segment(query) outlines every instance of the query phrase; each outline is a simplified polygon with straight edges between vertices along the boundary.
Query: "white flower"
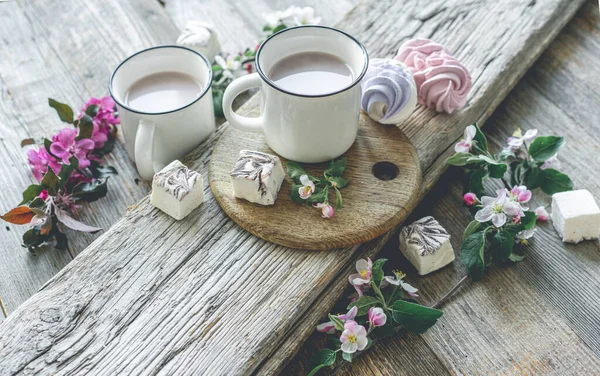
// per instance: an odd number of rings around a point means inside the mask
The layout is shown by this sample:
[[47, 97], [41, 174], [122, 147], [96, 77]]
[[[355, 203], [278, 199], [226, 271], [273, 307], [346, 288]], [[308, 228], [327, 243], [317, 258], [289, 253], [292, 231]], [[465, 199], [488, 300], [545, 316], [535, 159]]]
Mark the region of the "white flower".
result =
[[223, 75], [228, 78], [233, 79], [244, 75], [248, 72], [240, 67], [242, 67], [241, 63], [241, 59], [239, 59], [234, 56], [229, 56], [225, 60], [221, 55], [215, 56], [215, 61], [222, 69]]
[[354, 321], [347, 321], [344, 326], [344, 330], [340, 336], [340, 340], [342, 344], [341, 349], [343, 352], [352, 354], [357, 351], [361, 351], [367, 346], [368, 342], [367, 334], [366, 330], [363, 326], [359, 325]]
[[520, 204], [516, 202], [512, 201], [508, 198], [507, 190], [503, 189], [498, 191], [498, 197], [494, 198], [495, 197], [484, 196], [480, 199], [484, 209], [479, 210], [475, 215], [476, 220], [483, 223], [491, 220], [495, 227], [501, 227], [507, 222], [507, 215], [512, 217], [521, 215], [522, 210]]
[[516, 243], [520, 243], [522, 245], [527, 245], [528, 243], [528, 239], [530, 239], [534, 234], [536, 230], [535, 228], [527, 230], [520, 231], [520, 232], [516, 234], [515, 241]]
[[513, 136], [508, 138], [508, 148], [514, 151], [518, 149], [523, 145], [525, 141], [529, 141], [535, 138], [538, 132], [537, 129], [528, 130], [523, 136], [521, 129], [519, 127], [513, 134]]
[[302, 186], [298, 188], [299, 197], [303, 199], [307, 199], [311, 196], [315, 189], [315, 185], [314, 184], [307, 175], [301, 175], [300, 177], [300, 181], [302, 185]]
[[[267, 25], [271, 28], [275, 28], [280, 24], [286, 22], [284, 21], [291, 18], [296, 7], [291, 6], [284, 11], [276, 11], [267, 14], [263, 14], [263, 18], [265, 19]], [[290, 26], [289, 24], [285, 26]]]
[[465, 128], [463, 139], [458, 143], [455, 146], [455, 151], [458, 153], [469, 153], [474, 138], [476, 134], [476, 129], [474, 125], [469, 125], [469, 126]]
[[407, 283], [402, 280], [407, 275], [400, 271], [396, 270], [393, 272], [395, 276], [385, 276], [384, 281], [392, 285], [399, 286], [404, 290], [411, 296], [418, 297], [417, 293], [418, 289]]
[[316, 16], [314, 8], [308, 6], [303, 8], [297, 7], [292, 7], [291, 14], [291, 23], [293, 26], [302, 25], [316, 25], [320, 23], [321, 17]]

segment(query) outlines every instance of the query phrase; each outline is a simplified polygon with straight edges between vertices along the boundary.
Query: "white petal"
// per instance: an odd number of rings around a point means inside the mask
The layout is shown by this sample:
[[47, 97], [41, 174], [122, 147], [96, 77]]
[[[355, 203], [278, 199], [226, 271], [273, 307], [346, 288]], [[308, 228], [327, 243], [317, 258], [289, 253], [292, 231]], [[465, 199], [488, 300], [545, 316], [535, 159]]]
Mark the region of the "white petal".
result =
[[511, 216], [515, 216], [520, 214], [521, 210], [521, 208], [519, 204], [515, 202], [510, 201], [503, 204], [503, 212]]
[[464, 139], [468, 141], [473, 140], [476, 134], [476, 129], [474, 125], [470, 125], [465, 129], [464, 134]]
[[536, 129], [531, 129], [533, 130], [528, 130], [523, 137], [523, 139], [527, 141], [532, 139], [535, 138], [538, 132], [538, 130]]
[[357, 343], [344, 342], [346, 343], [342, 343], [341, 348], [342, 351], [346, 353], [350, 353], [351, 354], [356, 352], [358, 347]]
[[492, 219], [492, 223], [497, 227], [502, 227], [506, 222], [507, 217], [506, 216], [504, 213], [497, 213], [499, 214], [495, 214]]
[[401, 282], [402, 288], [406, 291], [411, 293], [415, 293], [418, 292], [418, 289], [409, 284], [405, 282]]
[[396, 286], [400, 285], [401, 282], [394, 277], [392, 276], [386, 276], [385, 275], [384, 280], [391, 284]]
[[494, 212], [492, 208], [491, 207], [487, 207], [483, 209], [478, 211], [475, 215], [475, 219], [480, 222], [487, 222], [493, 218], [494, 216]]
[[215, 58], [215, 62], [224, 69], [227, 69], [227, 63], [223, 57], [219, 55], [216, 55]]
[[355, 333], [358, 336], [356, 337], [366, 336], [366, 329], [362, 326], [358, 325], [356, 330]]
[[308, 177], [307, 175], [301, 175], [299, 179], [302, 185], [307, 186], [311, 181]]
[[359, 336], [357, 339], [357, 349], [360, 351], [364, 350], [368, 343], [368, 338], [365, 336]]
[[483, 206], [487, 207], [493, 205], [493, 204], [496, 200], [496, 198], [488, 196], [485, 196], [481, 197], [481, 202]]
[[364, 270], [368, 270], [368, 264], [367, 260], [363, 259], [360, 259], [356, 261], [356, 269], [359, 273]]

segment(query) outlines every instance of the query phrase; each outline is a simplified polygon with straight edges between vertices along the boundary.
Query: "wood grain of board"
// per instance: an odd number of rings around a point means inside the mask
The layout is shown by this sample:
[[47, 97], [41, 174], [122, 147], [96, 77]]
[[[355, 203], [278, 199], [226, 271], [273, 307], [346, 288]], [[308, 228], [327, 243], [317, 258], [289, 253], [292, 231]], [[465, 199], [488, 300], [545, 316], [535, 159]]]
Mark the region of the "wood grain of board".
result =
[[[31, 372], [74, 374], [79, 372], [112, 373], [179, 373], [199, 368], [213, 374], [275, 373], [312, 330], [316, 322], [331, 306], [319, 296], [333, 297], [343, 291], [339, 272], [347, 270], [360, 255], [377, 253], [386, 237], [360, 247], [331, 252], [293, 252], [253, 237], [229, 221], [219, 208], [206, 188], [206, 203], [192, 214], [194, 219], [175, 223], [143, 200], [110, 230], [102, 235], [27, 302], [0, 324], [0, 374], [26, 369]], [[470, 3], [435, 1], [424, 7], [417, 1], [405, 2], [402, 7], [391, 2], [369, 1], [350, 14], [342, 25], [363, 41], [372, 54], [383, 56], [392, 53], [403, 40], [413, 35], [431, 36], [451, 46], [475, 74], [472, 97], [467, 108], [454, 115], [456, 121], [467, 123], [486, 118], [582, 2], [557, 1], [502, 3], [483, 1]], [[427, 177], [431, 183], [439, 178], [441, 169], [433, 169], [439, 154], [447, 149], [463, 130], [457, 124], [451, 125], [450, 117], [419, 109], [403, 129], [416, 146]], [[214, 137], [190, 155], [191, 166], [204, 173], [215, 142]], [[245, 110], [251, 113], [255, 101]], [[232, 345], [231, 338], [243, 339]], [[279, 355], [278, 350], [286, 348], [285, 354]]]
[[[228, 216], [246, 230], [261, 238], [287, 247], [312, 250], [324, 250], [347, 247], [367, 242], [384, 234], [399, 224], [414, 206], [421, 187], [421, 173], [419, 159], [413, 146], [403, 133], [396, 126], [384, 126], [371, 119], [362, 111], [357, 138], [352, 147], [342, 156], [348, 158], [343, 177], [350, 179], [350, 184], [341, 191], [343, 198], [343, 208], [337, 211], [332, 219], [322, 221], [320, 211], [308, 205], [298, 205], [290, 197], [293, 181], [287, 176], [272, 207], [259, 205], [234, 197], [230, 174], [241, 150], [253, 150], [275, 154], [268, 146], [262, 134], [243, 132], [230, 127], [225, 130], [214, 149], [209, 167], [209, 181], [213, 195]], [[328, 163], [313, 165], [304, 165], [311, 175], [321, 177]], [[285, 158], [281, 158], [284, 167], [288, 162]], [[332, 189], [329, 196], [336, 197]], [[331, 204], [335, 206], [335, 199], [331, 199]]]

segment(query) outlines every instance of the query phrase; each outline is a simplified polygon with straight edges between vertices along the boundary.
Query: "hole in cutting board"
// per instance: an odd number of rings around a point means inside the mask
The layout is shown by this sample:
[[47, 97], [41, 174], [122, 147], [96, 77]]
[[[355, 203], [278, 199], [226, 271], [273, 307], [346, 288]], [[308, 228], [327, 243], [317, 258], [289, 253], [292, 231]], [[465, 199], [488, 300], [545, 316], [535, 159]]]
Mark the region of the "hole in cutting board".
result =
[[372, 172], [375, 177], [381, 180], [386, 181], [393, 180], [398, 176], [399, 172], [399, 167], [393, 163], [386, 161], [381, 161], [383, 162], [378, 162], [373, 165]]

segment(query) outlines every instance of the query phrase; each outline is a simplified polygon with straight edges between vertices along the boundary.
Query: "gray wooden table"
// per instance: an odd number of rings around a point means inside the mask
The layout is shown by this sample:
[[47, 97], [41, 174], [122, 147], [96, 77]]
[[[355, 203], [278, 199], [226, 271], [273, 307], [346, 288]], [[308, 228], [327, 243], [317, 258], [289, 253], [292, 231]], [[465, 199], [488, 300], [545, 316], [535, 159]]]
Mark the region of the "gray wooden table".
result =
[[[440, 324], [425, 336], [403, 336], [389, 341], [353, 365], [352, 371], [365, 374], [466, 373], [484, 373], [488, 370], [505, 373], [583, 373], [598, 369], [599, 342], [598, 295], [598, 244], [590, 242], [576, 246], [563, 246], [550, 226], [545, 226], [531, 247], [528, 259], [514, 268], [494, 270], [484, 282], [469, 286], [446, 306], [446, 316], [453, 326]], [[52, 5], [41, 2], [0, 4], [0, 34], [6, 41], [0, 47], [0, 126], [1, 136], [0, 160], [4, 161], [0, 195], [0, 208], [3, 212], [20, 199], [20, 189], [31, 182], [24, 153], [19, 147], [20, 139], [52, 133], [59, 127], [52, 112], [46, 109], [46, 97], [50, 96], [77, 105], [90, 96], [106, 92], [104, 79], [122, 56], [154, 43], [172, 43], [172, 37], [187, 19], [209, 19], [218, 25], [224, 47], [231, 51], [250, 45], [260, 38], [261, 13], [284, 8], [292, 1], [246, 2], [199, 2], [167, 1], [164, 10], [155, 4], [123, 4], [121, 11], [74, 1], [66, 10], [73, 18], [80, 12], [97, 12], [98, 25], [84, 24], [72, 31], [73, 42], [55, 37], [53, 30]], [[564, 166], [579, 187], [584, 187], [600, 198], [597, 178], [599, 141], [592, 129], [598, 129], [598, 73], [594, 62], [600, 51], [597, 41], [600, 31], [596, 1], [590, 1], [508, 98], [485, 127], [495, 146], [500, 147], [516, 125], [526, 128], [537, 127], [543, 133], [559, 133], [567, 136], [568, 144], [561, 157]], [[11, 312], [91, 242], [94, 236], [69, 233], [71, 244], [68, 253], [51, 250], [33, 257], [18, 248], [21, 232], [13, 225], [3, 229], [0, 250], [0, 297], [7, 312]], [[123, 215], [126, 207], [135, 203], [147, 193], [147, 185], [139, 181], [120, 144], [110, 161], [121, 173], [112, 186], [109, 197], [85, 208], [82, 217], [95, 219], [97, 225], [107, 228]], [[432, 213], [451, 231], [455, 249], [460, 247], [460, 234], [469, 217], [461, 207], [456, 177], [450, 173], [427, 198], [415, 216]], [[433, 301], [464, 272], [460, 262], [430, 278], [412, 278], [427, 301]], [[326, 24], [333, 24], [352, 6], [351, 2], [337, 2], [324, 8], [320, 3], [314, 4]], [[314, 336], [283, 374], [303, 373], [307, 354], [313, 351], [320, 337]], [[405, 266], [393, 240], [386, 251], [393, 263]], [[115, 24], [113, 28], [100, 26], [100, 22]], [[98, 51], [116, 51], [99, 56]], [[104, 33], [94, 34], [95, 27]], [[452, 181], [450, 191], [445, 185]], [[166, 11], [170, 18], [160, 15]]]

